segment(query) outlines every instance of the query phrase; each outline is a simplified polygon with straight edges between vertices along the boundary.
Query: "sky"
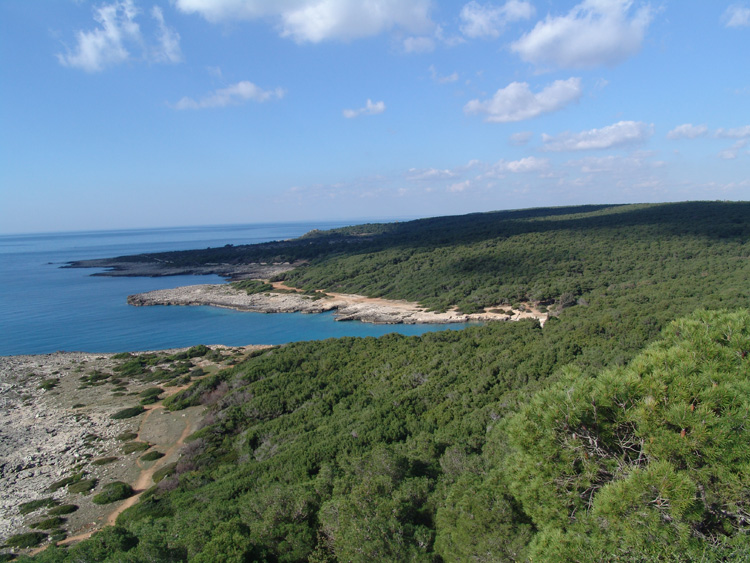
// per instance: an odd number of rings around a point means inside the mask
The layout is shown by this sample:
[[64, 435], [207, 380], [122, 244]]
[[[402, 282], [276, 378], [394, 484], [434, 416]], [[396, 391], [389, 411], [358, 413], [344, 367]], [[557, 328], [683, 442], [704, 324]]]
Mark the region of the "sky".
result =
[[505, 1], [397, 0], [51, 0], [1, 0], [0, 5], [0, 234], [312, 220], [424, 217], [506, 209], [585, 204], [750, 199], [750, 0], [509, 0]]

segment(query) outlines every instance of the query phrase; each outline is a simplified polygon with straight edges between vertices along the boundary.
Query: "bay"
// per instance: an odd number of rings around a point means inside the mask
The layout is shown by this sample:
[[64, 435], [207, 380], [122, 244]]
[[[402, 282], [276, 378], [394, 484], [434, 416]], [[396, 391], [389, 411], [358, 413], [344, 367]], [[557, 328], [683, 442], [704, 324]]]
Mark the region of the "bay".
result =
[[151, 350], [206, 344], [244, 345], [251, 344], [273, 344], [347, 336], [380, 336], [392, 332], [413, 335], [436, 330], [459, 329], [466, 325], [379, 325], [357, 322], [335, 322], [332, 312], [316, 315], [247, 313], [209, 307], [131, 307], [125, 302], [129, 294], [201, 283], [220, 283], [224, 280], [217, 276], [178, 276], [155, 278], [91, 277], [96, 270], [60, 268], [70, 261], [153, 252], [248, 244], [298, 237], [313, 229], [329, 229], [354, 223], [353, 222], [307, 222], [37, 234], [0, 236], [0, 355], [39, 354], [61, 351], [110, 352]]

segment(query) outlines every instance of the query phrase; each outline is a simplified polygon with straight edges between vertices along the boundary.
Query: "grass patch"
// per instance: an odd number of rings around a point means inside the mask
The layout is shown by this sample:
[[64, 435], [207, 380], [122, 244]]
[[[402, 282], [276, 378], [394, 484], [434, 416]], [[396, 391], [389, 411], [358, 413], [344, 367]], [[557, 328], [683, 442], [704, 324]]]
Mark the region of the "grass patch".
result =
[[48, 518], [33, 524], [30, 527], [34, 529], [49, 530], [58, 528], [63, 525], [66, 521], [66, 519], [58, 516]]
[[122, 451], [124, 454], [128, 454], [136, 452], [144, 451], [150, 448], [152, 446], [147, 442], [138, 442], [134, 441], [125, 443], [122, 447]]
[[147, 453], [143, 455], [140, 459], [143, 461], [154, 461], [164, 456], [165, 454], [155, 450], [152, 451]]
[[58, 379], [47, 379], [43, 381], [38, 385], [38, 389], [43, 389], [47, 391], [54, 389], [57, 385], [58, 385], [59, 381]]
[[83, 477], [83, 473], [77, 473], [69, 477], [64, 478], [51, 484], [48, 488], [48, 491], [54, 492], [64, 487], [72, 485], [78, 483]]
[[6, 541], [5, 545], [9, 547], [13, 547], [21, 549], [35, 547], [47, 538], [47, 534], [42, 532], [29, 532], [27, 533], [17, 534], [9, 538]]
[[58, 501], [50, 497], [40, 499], [21, 504], [19, 508], [19, 512], [22, 516], [30, 513], [40, 508], [45, 507], [49, 507], [57, 505]]
[[128, 498], [136, 493], [129, 484], [119, 481], [118, 481], [107, 484], [102, 492], [94, 496], [92, 500], [95, 504], [107, 504]]
[[64, 505], [57, 506], [49, 510], [47, 514], [49, 516], [56, 516], [69, 514], [75, 512], [80, 508], [74, 504], [62, 504]]
[[148, 405], [153, 404], [159, 401], [159, 399], [158, 395], [152, 395], [141, 399], [140, 404], [143, 405]]
[[138, 436], [136, 433], [132, 432], [126, 432], [119, 434], [116, 438], [117, 440], [125, 442], [130, 441], [134, 439]]
[[119, 458], [115, 456], [110, 456], [108, 457], [100, 458], [93, 461], [93, 465], [95, 465], [99, 466], [108, 464], [118, 460]]
[[135, 406], [137, 407], [132, 407], [121, 410], [111, 416], [112, 419], [118, 420], [130, 418], [141, 414], [146, 410], [141, 406]]
[[164, 392], [164, 389], [163, 389], [159, 387], [151, 387], [146, 389], [139, 394], [140, 397], [144, 398], [153, 396], [157, 396]]

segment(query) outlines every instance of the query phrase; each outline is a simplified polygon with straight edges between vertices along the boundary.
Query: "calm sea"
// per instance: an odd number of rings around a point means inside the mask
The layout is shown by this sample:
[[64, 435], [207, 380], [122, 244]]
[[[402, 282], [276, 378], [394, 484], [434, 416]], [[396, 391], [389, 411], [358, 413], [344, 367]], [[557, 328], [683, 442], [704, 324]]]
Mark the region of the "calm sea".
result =
[[313, 229], [327, 229], [352, 224], [345, 222], [307, 222], [203, 227], [131, 230], [0, 236], [0, 355], [35, 354], [63, 351], [110, 352], [152, 350], [206, 344], [244, 345], [249, 344], [273, 344], [347, 336], [378, 336], [391, 332], [413, 335], [428, 331], [461, 328], [463, 325], [378, 325], [356, 322], [335, 322], [331, 313], [317, 315], [244, 313], [209, 307], [131, 307], [125, 302], [129, 294], [199, 283], [216, 283], [224, 281], [217, 276], [179, 276], [159, 278], [126, 278], [92, 277], [94, 270], [60, 268], [69, 261], [163, 251], [215, 247], [227, 244], [247, 244], [297, 237]]

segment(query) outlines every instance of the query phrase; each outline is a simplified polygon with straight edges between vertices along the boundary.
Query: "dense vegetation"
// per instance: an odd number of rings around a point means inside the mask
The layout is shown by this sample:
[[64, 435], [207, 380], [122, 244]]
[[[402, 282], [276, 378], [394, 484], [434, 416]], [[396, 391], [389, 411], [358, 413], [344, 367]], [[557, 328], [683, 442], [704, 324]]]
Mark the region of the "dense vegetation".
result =
[[314, 234], [299, 240], [328, 242], [308, 245], [309, 265], [287, 274], [288, 282], [336, 290], [388, 282], [387, 295], [417, 299], [438, 308], [458, 303], [462, 308], [523, 299], [555, 302], [557, 313], [542, 328], [533, 322], [503, 323], [413, 337], [353, 338], [292, 344], [256, 353], [240, 364], [204, 379], [164, 402], [171, 410], [202, 403], [208, 410], [202, 426], [190, 439], [179, 462], [159, 474], [158, 483], [118, 518], [118, 524], [71, 548], [48, 548], [36, 561], [602, 561], [744, 561], [750, 557], [750, 299], [748, 295], [750, 206], [746, 204], [691, 204], [530, 211], [486, 214]]

